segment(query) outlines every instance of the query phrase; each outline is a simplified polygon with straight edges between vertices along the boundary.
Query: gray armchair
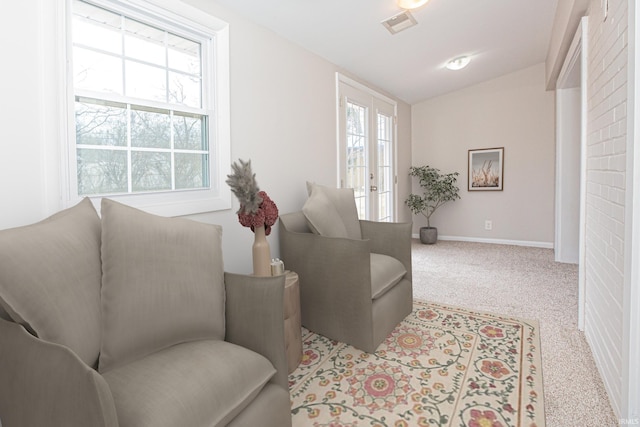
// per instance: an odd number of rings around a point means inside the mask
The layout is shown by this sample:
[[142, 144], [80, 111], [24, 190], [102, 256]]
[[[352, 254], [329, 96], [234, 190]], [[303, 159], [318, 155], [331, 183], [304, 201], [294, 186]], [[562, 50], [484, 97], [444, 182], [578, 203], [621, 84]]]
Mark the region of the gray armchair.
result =
[[103, 199], [101, 220], [88, 199], [79, 204], [32, 226], [0, 231], [0, 426], [5, 427], [128, 427], [291, 426], [283, 316], [284, 276], [259, 278], [223, 272], [220, 227], [183, 219], [158, 217]]
[[[342, 230], [347, 229], [351, 233], [360, 233], [361, 238], [325, 236], [313, 232], [311, 228], [320, 224], [308, 218], [313, 215], [307, 208], [306, 211], [280, 215], [279, 233], [280, 253], [286, 267], [299, 274], [302, 324], [310, 330], [335, 340], [347, 343], [367, 352], [374, 352], [398, 323], [412, 311], [411, 236], [411, 223], [386, 223], [352, 220], [350, 224], [340, 228], [339, 234], [345, 234]], [[335, 210], [324, 205], [319, 210], [324, 220], [337, 221], [337, 217], [329, 218], [327, 212]], [[344, 197], [349, 207], [351, 202], [355, 211], [352, 192], [350, 197]], [[336, 212], [352, 211], [344, 206], [335, 208]], [[325, 190], [331, 200], [335, 189]], [[333, 197], [334, 204], [340, 204], [339, 200]], [[330, 231], [326, 234], [337, 234]]]

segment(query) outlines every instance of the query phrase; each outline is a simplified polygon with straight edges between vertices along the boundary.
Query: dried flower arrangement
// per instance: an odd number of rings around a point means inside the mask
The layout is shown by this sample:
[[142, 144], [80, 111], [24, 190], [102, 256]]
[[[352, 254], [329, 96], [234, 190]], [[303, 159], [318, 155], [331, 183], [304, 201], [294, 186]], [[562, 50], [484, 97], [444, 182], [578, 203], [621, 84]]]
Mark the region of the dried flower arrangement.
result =
[[232, 164], [233, 174], [227, 176], [226, 182], [238, 199], [240, 203], [240, 208], [237, 213], [240, 224], [246, 227], [250, 227], [254, 233], [256, 227], [264, 226], [266, 235], [270, 234], [271, 228], [275, 223], [278, 217], [278, 209], [276, 205], [269, 197], [265, 191], [260, 191], [251, 168], [251, 161], [244, 162], [240, 159]]

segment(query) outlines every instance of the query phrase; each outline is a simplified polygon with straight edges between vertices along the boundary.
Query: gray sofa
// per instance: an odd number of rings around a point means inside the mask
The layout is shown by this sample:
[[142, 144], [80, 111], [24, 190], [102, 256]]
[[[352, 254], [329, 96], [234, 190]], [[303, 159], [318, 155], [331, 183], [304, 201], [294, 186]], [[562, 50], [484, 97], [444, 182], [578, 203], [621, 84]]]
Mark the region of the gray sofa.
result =
[[261, 278], [223, 273], [220, 227], [183, 219], [157, 217], [103, 198], [100, 218], [87, 198], [79, 204], [31, 226], [0, 231], [0, 419], [2, 427], [59, 427], [265, 426], [282, 427], [291, 425], [284, 337], [283, 308], [284, 276]]
[[372, 354], [391, 332], [412, 310], [411, 223], [390, 223], [359, 220], [352, 190], [331, 188], [309, 183], [310, 196], [301, 211], [281, 215], [279, 232], [280, 255], [286, 267], [299, 275], [302, 325], [310, 330], [335, 340], [347, 343]]

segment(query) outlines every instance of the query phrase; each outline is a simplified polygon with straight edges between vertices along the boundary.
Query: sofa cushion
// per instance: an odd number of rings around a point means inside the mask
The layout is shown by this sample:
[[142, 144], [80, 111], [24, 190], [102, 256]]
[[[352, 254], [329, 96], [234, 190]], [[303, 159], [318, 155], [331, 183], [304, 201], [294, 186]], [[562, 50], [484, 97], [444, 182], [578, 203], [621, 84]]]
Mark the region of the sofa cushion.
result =
[[102, 343], [99, 366], [101, 372], [178, 343], [202, 339], [223, 339], [225, 331], [224, 290], [224, 277], [221, 244], [222, 227], [179, 218], [168, 218], [152, 215], [104, 198], [101, 209], [102, 219]]
[[374, 301], [392, 288], [403, 278], [406, 273], [406, 270], [403, 264], [395, 258], [385, 255], [374, 253], [370, 253], [371, 268], [372, 298]]
[[328, 237], [346, 237], [352, 239], [362, 239], [362, 235], [354, 195], [353, 189], [349, 188], [333, 188], [311, 183], [307, 183], [309, 193], [309, 197], [302, 209], [311, 230], [317, 234]]
[[120, 427], [225, 426], [251, 402], [274, 374], [275, 370], [269, 361], [259, 354], [242, 347], [223, 341], [206, 340], [179, 344], [107, 372], [104, 376], [113, 394]]
[[13, 320], [2, 306], [1, 302], [0, 304], [0, 319], [11, 321]]
[[249, 426], [270, 427], [276, 427], [291, 426], [292, 421], [291, 414], [291, 403], [289, 391], [271, 382], [265, 385], [256, 398], [252, 401], [250, 406], [246, 408], [227, 425], [227, 427], [245, 427]]
[[305, 216], [308, 225], [312, 232], [319, 235], [327, 237], [334, 237], [347, 238], [348, 234], [345, 226], [336, 208], [324, 192], [317, 190], [312, 193], [303, 206], [302, 210]]
[[101, 275], [100, 252], [100, 220], [90, 200], [85, 200], [40, 222], [27, 226], [0, 231], [0, 304], [13, 321], [21, 324], [33, 334], [45, 340], [66, 346], [76, 353], [89, 366], [95, 367], [100, 347], [100, 285]]

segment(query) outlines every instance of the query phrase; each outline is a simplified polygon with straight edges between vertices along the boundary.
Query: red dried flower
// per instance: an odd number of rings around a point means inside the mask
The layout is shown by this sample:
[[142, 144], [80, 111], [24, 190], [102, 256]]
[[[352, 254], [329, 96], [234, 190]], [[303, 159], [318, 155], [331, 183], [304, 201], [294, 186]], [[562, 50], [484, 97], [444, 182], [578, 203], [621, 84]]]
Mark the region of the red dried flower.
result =
[[271, 231], [271, 228], [275, 223], [278, 217], [278, 209], [276, 205], [269, 197], [266, 192], [261, 191], [257, 194], [263, 199], [257, 212], [253, 213], [244, 213], [244, 209], [241, 208], [238, 214], [240, 224], [246, 227], [250, 227], [255, 233], [255, 228], [261, 226], [265, 225], [265, 234], [269, 235]]

